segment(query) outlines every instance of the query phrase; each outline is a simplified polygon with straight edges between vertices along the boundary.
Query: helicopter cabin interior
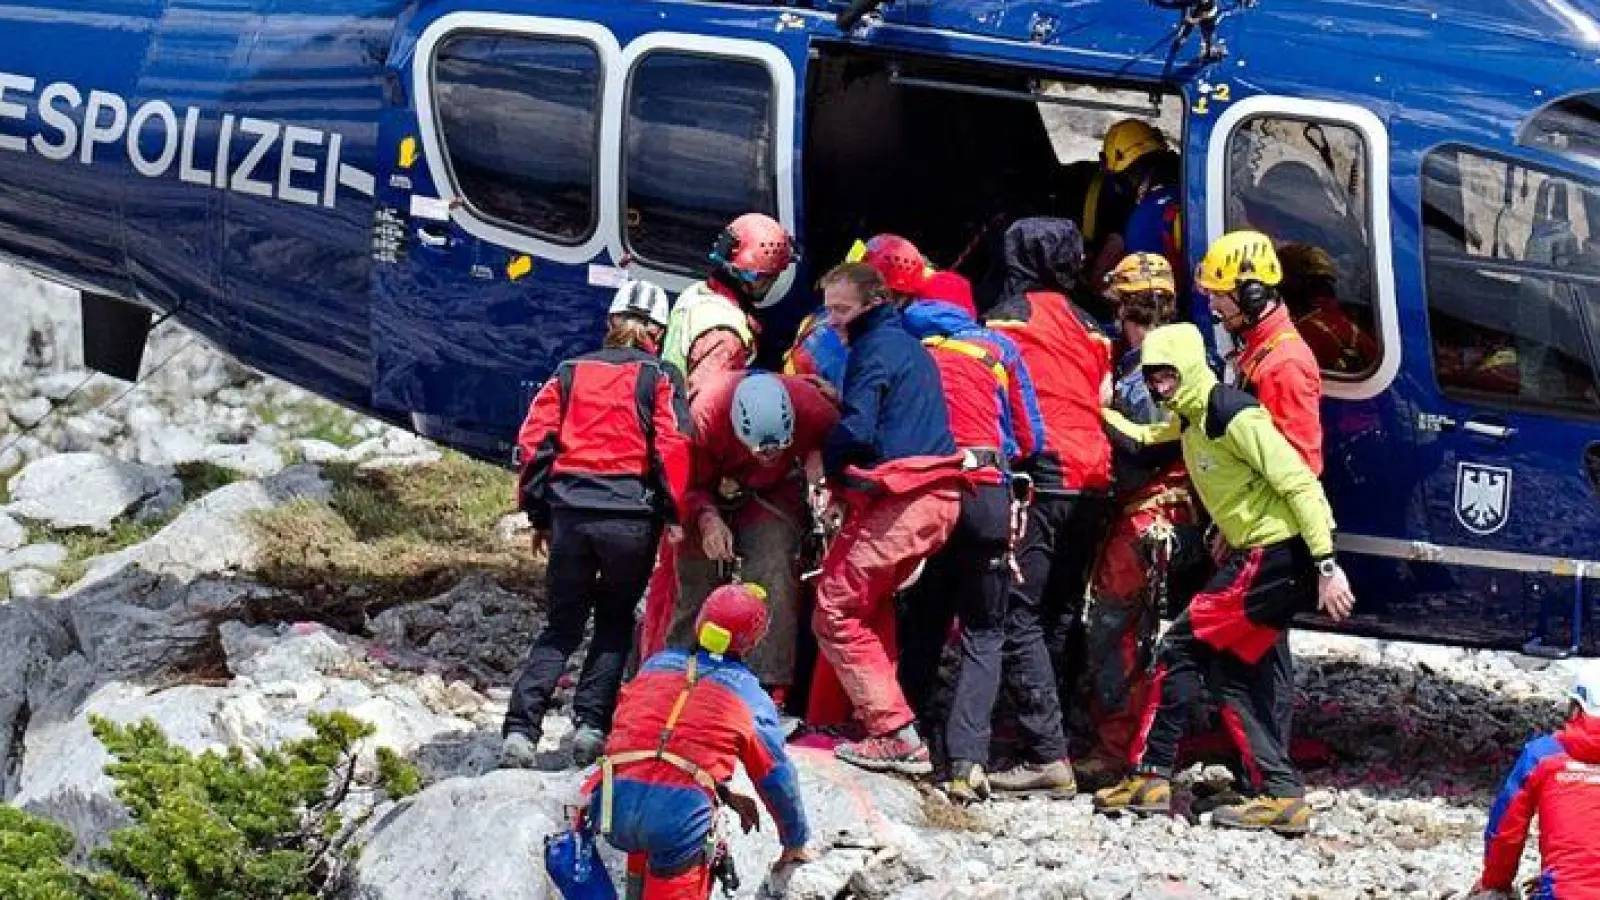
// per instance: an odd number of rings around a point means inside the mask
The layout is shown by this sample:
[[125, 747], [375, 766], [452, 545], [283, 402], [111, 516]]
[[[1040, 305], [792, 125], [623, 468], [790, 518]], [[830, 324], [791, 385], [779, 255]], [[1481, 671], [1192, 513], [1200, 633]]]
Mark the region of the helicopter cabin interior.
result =
[[[1178, 172], [1183, 127], [1181, 96], [1155, 88], [1122, 84], [1061, 82], [1016, 68], [984, 67], [956, 60], [882, 54], [855, 46], [824, 46], [809, 67], [804, 151], [804, 247], [818, 267], [843, 257], [854, 240], [887, 230], [913, 239], [936, 267], [956, 269], [973, 281], [980, 308], [995, 303], [1004, 283], [1000, 240], [1007, 225], [1019, 217], [1045, 215], [1067, 217], [1082, 225], [1105, 131], [1114, 123], [1129, 116], [1151, 122], [1168, 137], [1174, 152], [1167, 162]], [[1094, 292], [1087, 290], [1080, 299], [1101, 318], [1107, 313]], [[1115, 222], [1118, 212], [1109, 195], [1096, 220]], [[1092, 241], [1100, 237], [1091, 222], [1084, 233]]]

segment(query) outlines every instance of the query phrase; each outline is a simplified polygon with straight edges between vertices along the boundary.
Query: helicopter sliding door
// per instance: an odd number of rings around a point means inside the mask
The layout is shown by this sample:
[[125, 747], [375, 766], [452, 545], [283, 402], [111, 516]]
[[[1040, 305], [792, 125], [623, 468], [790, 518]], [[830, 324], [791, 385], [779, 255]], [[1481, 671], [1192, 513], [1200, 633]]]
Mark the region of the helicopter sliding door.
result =
[[395, 87], [380, 137], [379, 201], [373, 241], [375, 268], [373, 315], [376, 403], [410, 413], [419, 431], [508, 460], [512, 437], [534, 390], [561, 359], [597, 346], [610, 294], [625, 276], [650, 278], [676, 291], [702, 275], [707, 251], [721, 226], [743, 211], [764, 211], [795, 229], [795, 144], [798, 84], [803, 83], [809, 29], [825, 17], [750, 7], [657, 3], [598, 4], [551, 2], [429, 4], [404, 30], [389, 61]]

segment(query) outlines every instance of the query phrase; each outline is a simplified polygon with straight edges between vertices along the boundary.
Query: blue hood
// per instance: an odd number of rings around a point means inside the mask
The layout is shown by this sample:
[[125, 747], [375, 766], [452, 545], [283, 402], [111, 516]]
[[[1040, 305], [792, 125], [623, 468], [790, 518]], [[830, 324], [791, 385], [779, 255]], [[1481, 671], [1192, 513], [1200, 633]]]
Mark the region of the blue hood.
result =
[[942, 301], [916, 300], [902, 311], [904, 327], [919, 340], [935, 336], [948, 337], [977, 326], [975, 320], [959, 307]]

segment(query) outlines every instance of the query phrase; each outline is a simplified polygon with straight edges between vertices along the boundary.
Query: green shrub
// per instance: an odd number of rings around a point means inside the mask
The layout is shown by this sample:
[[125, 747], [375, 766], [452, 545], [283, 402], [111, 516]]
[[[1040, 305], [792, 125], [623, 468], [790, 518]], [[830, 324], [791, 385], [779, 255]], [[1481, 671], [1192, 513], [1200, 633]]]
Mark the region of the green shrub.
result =
[[362, 821], [346, 821], [338, 809], [354, 792], [382, 791], [392, 797], [408, 796], [421, 786], [416, 770], [386, 747], [379, 750], [377, 772], [369, 778], [356, 773], [357, 745], [374, 730], [344, 713], [310, 717], [315, 736], [258, 754], [254, 762], [239, 748], [196, 755], [170, 742], [150, 720], [125, 727], [94, 717], [92, 729], [116, 760], [106, 768], [135, 824], [111, 834], [110, 844], [95, 853], [104, 870], [81, 871], [63, 861], [75, 842], [66, 830], [7, 807], [0, 807], [0, 897], [34, 900], [81, 897], [90, 900], [311, 900], [335, 894], [355, 853], [351, 842]]

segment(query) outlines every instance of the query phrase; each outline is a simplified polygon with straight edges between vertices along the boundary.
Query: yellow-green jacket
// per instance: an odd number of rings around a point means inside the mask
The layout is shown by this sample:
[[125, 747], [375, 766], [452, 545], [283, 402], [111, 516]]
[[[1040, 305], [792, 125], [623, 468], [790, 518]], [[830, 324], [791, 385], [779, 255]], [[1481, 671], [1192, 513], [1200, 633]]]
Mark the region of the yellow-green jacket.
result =
[[1171, 366], [1179, 372], [1182, 383], [1171, 400], [1162, 404], [1178, 415], [1166, 423], [1150, 426], [1136, 425], [1111, 409], [1105, 415], [1113, 441], [1131, 448], [1180, 439], [1186, 466], [1202, 502], [1231, 547], [1238, 549], [1259, 547], [1301, 536], [1316, 559], [1334, 554], [1334, 521], [1322, 485], [1274, 425], [1267, 411], [1248, 393], [1220, 384], [1207, 365], [1203, 339], [1195, 326], [1185, 323], [1154, 328], [1147, 336], [1142, 348], [1142, 367]]

